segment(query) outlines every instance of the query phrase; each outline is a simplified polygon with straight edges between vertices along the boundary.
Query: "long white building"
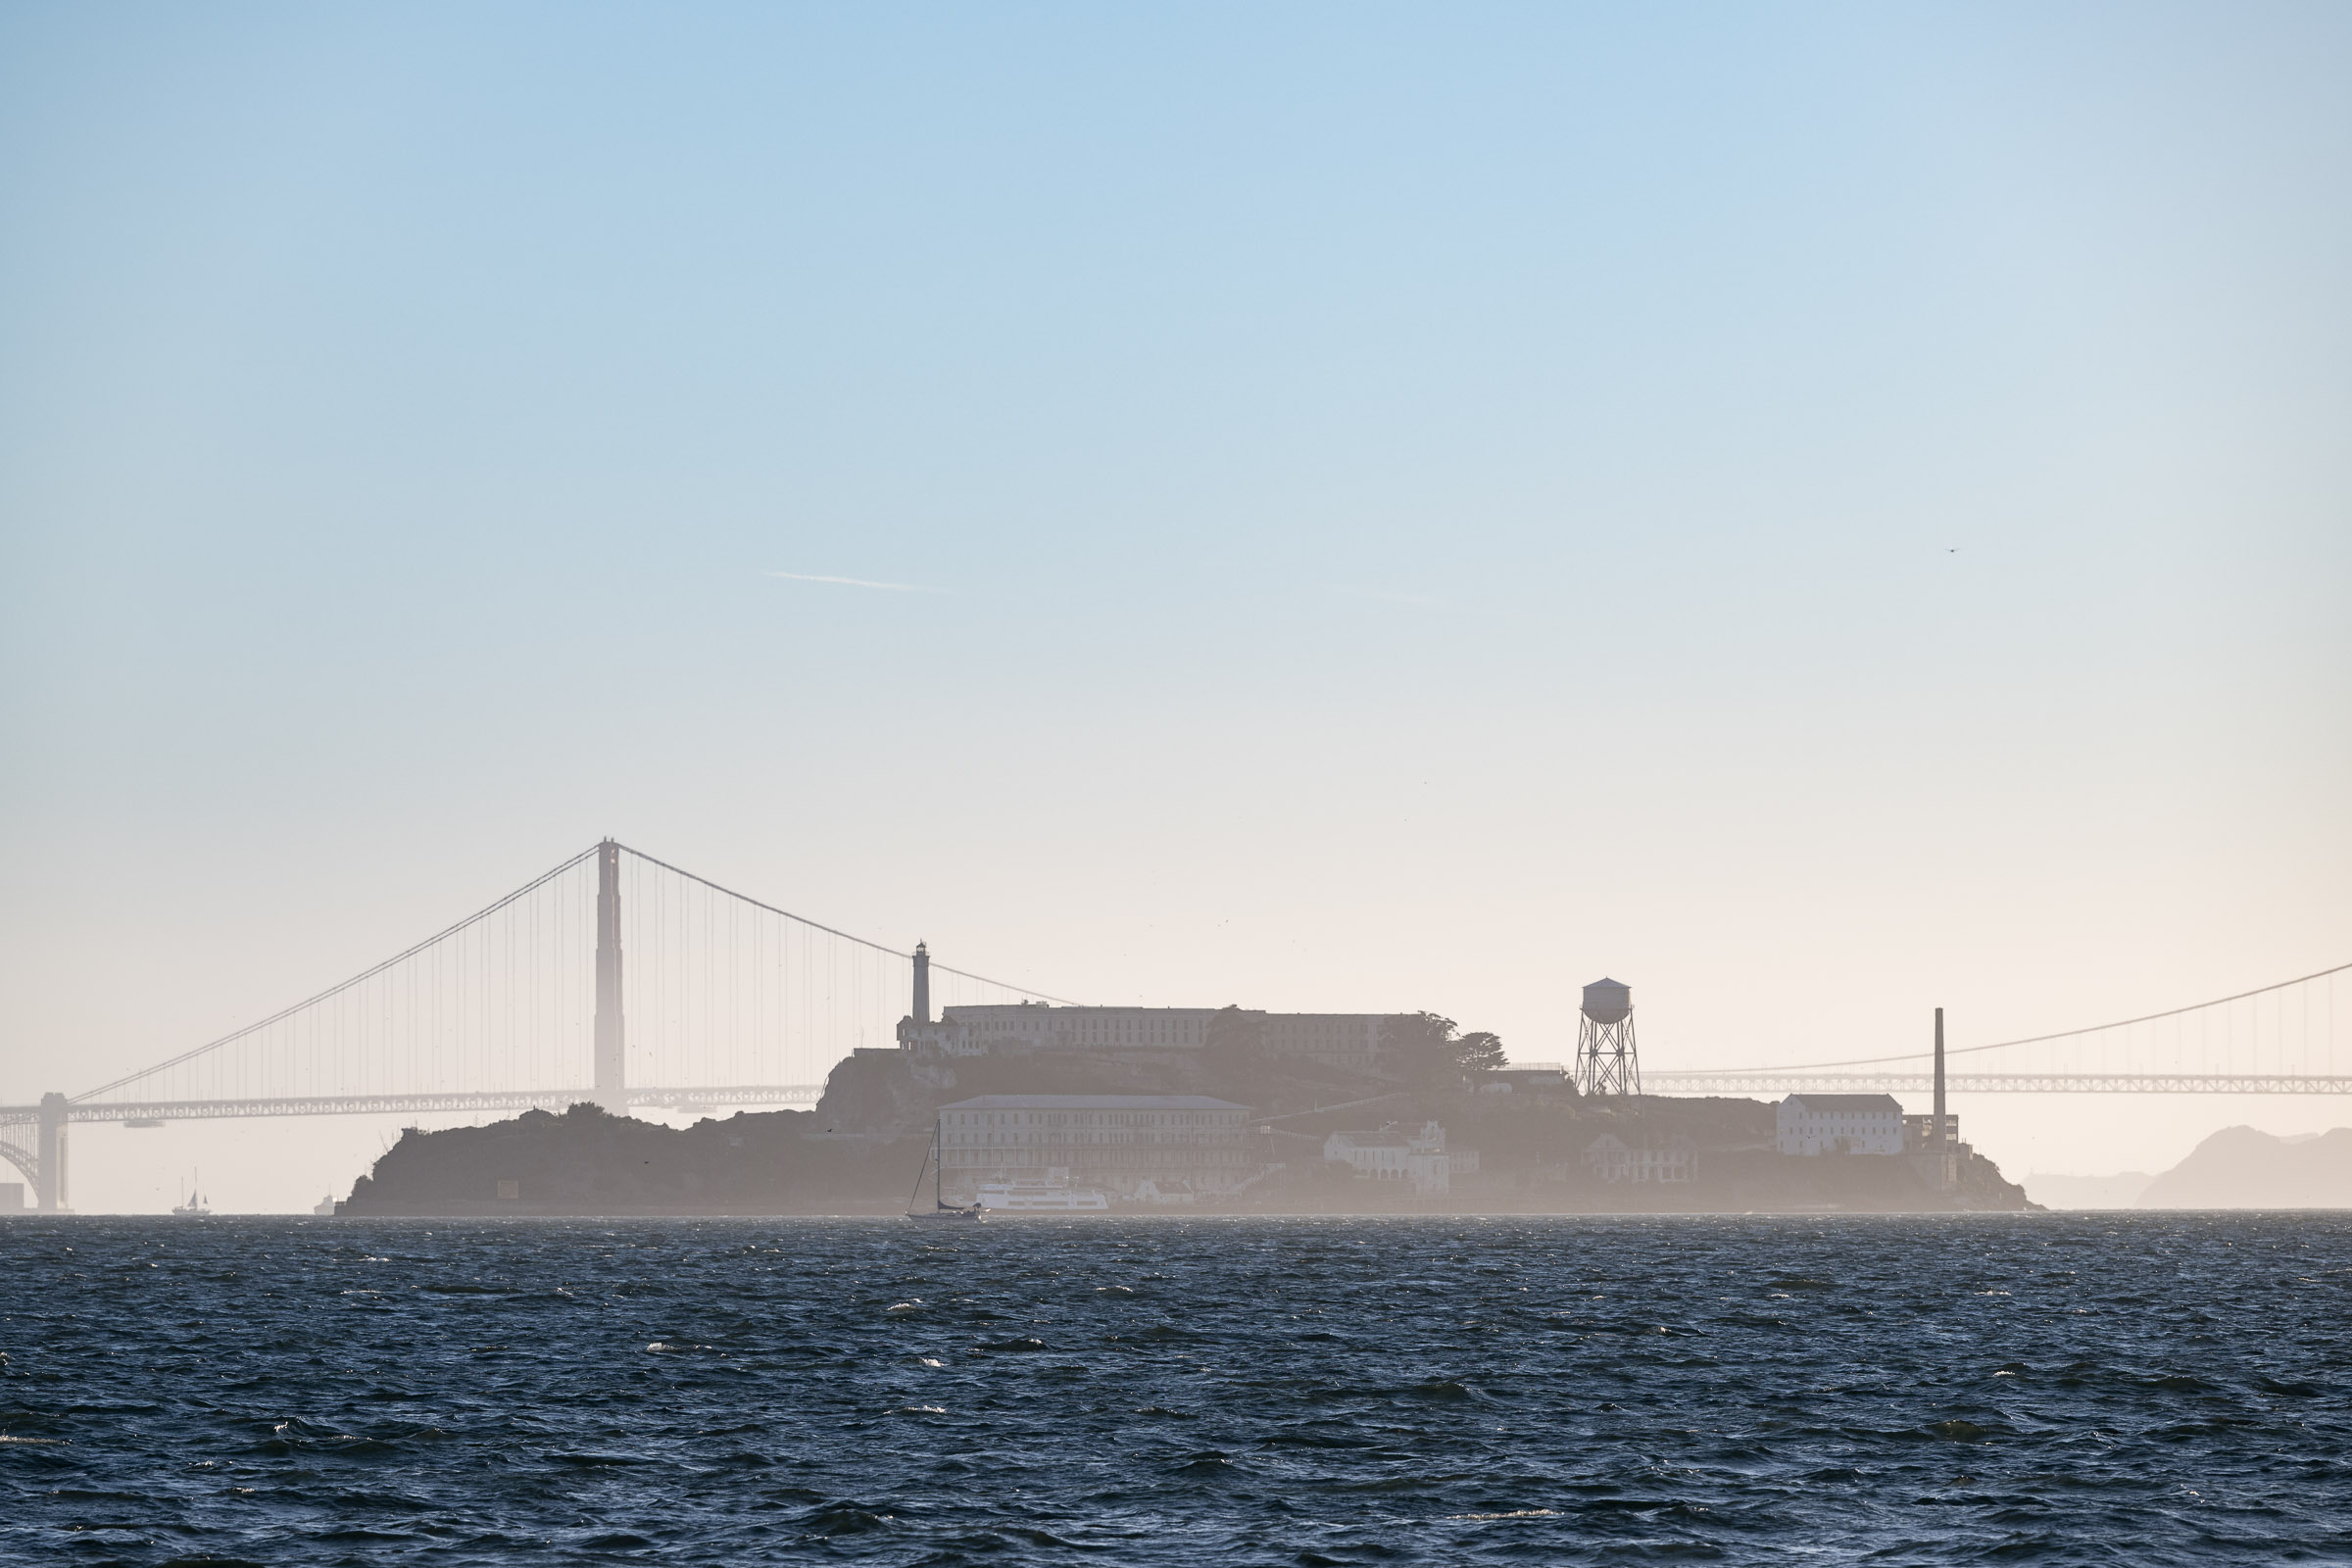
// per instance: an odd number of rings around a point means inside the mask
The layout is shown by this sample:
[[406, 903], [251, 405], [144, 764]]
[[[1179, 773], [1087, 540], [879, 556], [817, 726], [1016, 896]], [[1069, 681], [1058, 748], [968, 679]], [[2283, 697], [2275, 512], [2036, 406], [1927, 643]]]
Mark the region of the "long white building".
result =
[[1017, 1179], [1064, 1169], [1073, 1182], [1132, 1199], [1148, 1181], [1156, 1192], [1217, 1193], [1232, 1190], [1256, 1169], [1248, 1143], [1248, 1106], [1204, 1096], [989, 1095], [944, 1104], [938, 1111], [939, 1158], [944, 1186], [961, 1194], [986, 1180]]
[[[960, 1005], [945, 1008], [936, 1022], [917, 1014], [902, 1020], [898, 1033], [901, 1048], [911, 1054], [952, 1057], [1054, 1051], [1106, 1054], [1197, 1052], [1208, 1046], [1212, 1022], [1221, 1008], [1059, 1006], [1036, 1002], [1004, 1005]], [[1237, 1021], [1257, 1031], [1262, 1050], [1275, 1057], [1310, 1059], [1332, 1065], [1369, 1069], [1377, 1063], [1382, 1014], [1275, 1013], [1240, 1008]]]

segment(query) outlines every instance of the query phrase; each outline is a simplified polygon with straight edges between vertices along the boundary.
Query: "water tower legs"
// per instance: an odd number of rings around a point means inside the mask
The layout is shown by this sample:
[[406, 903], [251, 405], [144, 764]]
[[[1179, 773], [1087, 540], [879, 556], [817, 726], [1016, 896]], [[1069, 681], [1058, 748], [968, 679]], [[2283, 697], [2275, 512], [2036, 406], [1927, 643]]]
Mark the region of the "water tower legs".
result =
[[1642, 1092], [1636, 1035], [1631, 1014], [1605, 1024], [1581, 1014], [1574, 1081], [1579, 1093], [1588, 1096], [1624, 1095], [1639, 1096]]

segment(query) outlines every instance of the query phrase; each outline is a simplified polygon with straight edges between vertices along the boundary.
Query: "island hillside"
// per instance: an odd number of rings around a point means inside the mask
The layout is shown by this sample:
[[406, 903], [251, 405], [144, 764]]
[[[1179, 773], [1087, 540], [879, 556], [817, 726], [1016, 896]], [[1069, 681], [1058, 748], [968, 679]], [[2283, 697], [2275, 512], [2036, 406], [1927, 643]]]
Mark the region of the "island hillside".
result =
[[[1374, 1072], [1218, 1052], [1098, 1054], [1060, 1052], [939, 1061], [901, 1052], [864, 1052], [838, 1063], [814, 1111], [748, 1112], [677, 1129], [578, 1104], [560, 1114], [537, 1110], [488, 1126], [406, 1133], [338, 1207], [345, 1214], [873, 1214], [897, 1212], [907, 1202], [941, 1105], [985, 1095], [1207, 1095], [1250, 1107], [1246, 1190], [1187, 1198], [1197, 1210], [1272, 1213], [1805, 1211], [1936, 1211], [2031, 1207], [1990, 1161], [1972, 1153], [1960, 1158], [1956, 1187], [1940, 1191], [1911, 1155], [1790, 1156], [1775, 1152], [1775, 1107], [1747, 1099], [1578, 1096], [1567, 1084], [1529, 1084], [1446, 1059], [1389, 1058]], [[1434, 1123], [1456, 1155], [1448, 1192], [1418, 1196], [1323, 1158], [1330, 1133]], [[1691, 1179], [1674, 1184], [1608, 1183], [1589, 1156], [1604, 1135], [1634, 1148], [1688, 1144]]]

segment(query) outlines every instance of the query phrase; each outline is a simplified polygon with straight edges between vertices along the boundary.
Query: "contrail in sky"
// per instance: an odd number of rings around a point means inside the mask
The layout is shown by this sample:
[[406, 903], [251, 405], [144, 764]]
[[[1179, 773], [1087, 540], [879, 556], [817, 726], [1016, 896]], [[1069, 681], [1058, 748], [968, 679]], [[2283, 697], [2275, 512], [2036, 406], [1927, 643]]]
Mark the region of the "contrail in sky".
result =
[[902, 592], [928, 593], [942, 593], [948, 590], [926, 586], [836, 576], [799, 573], [777, 570], [770, 570], [762, 573], [772, 577], [807, 582], [853, 586], [863, 588]]

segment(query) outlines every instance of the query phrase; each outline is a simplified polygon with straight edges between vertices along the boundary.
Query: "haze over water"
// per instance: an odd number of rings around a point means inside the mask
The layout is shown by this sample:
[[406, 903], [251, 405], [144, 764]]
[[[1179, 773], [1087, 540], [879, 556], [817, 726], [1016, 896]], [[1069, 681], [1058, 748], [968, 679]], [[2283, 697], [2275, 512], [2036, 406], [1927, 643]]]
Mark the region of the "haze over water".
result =
[[2337, 1216], [1016, 1221], [946, 1236], [895, 1221], [19, 1222], [0, 1230], [0, 1556], [30, 1562], [737, 1562], [1270, 1564], [1738, 1561], [2134, 1563], [2333, 1560], [2352, 1553], [2352, 1222]]

